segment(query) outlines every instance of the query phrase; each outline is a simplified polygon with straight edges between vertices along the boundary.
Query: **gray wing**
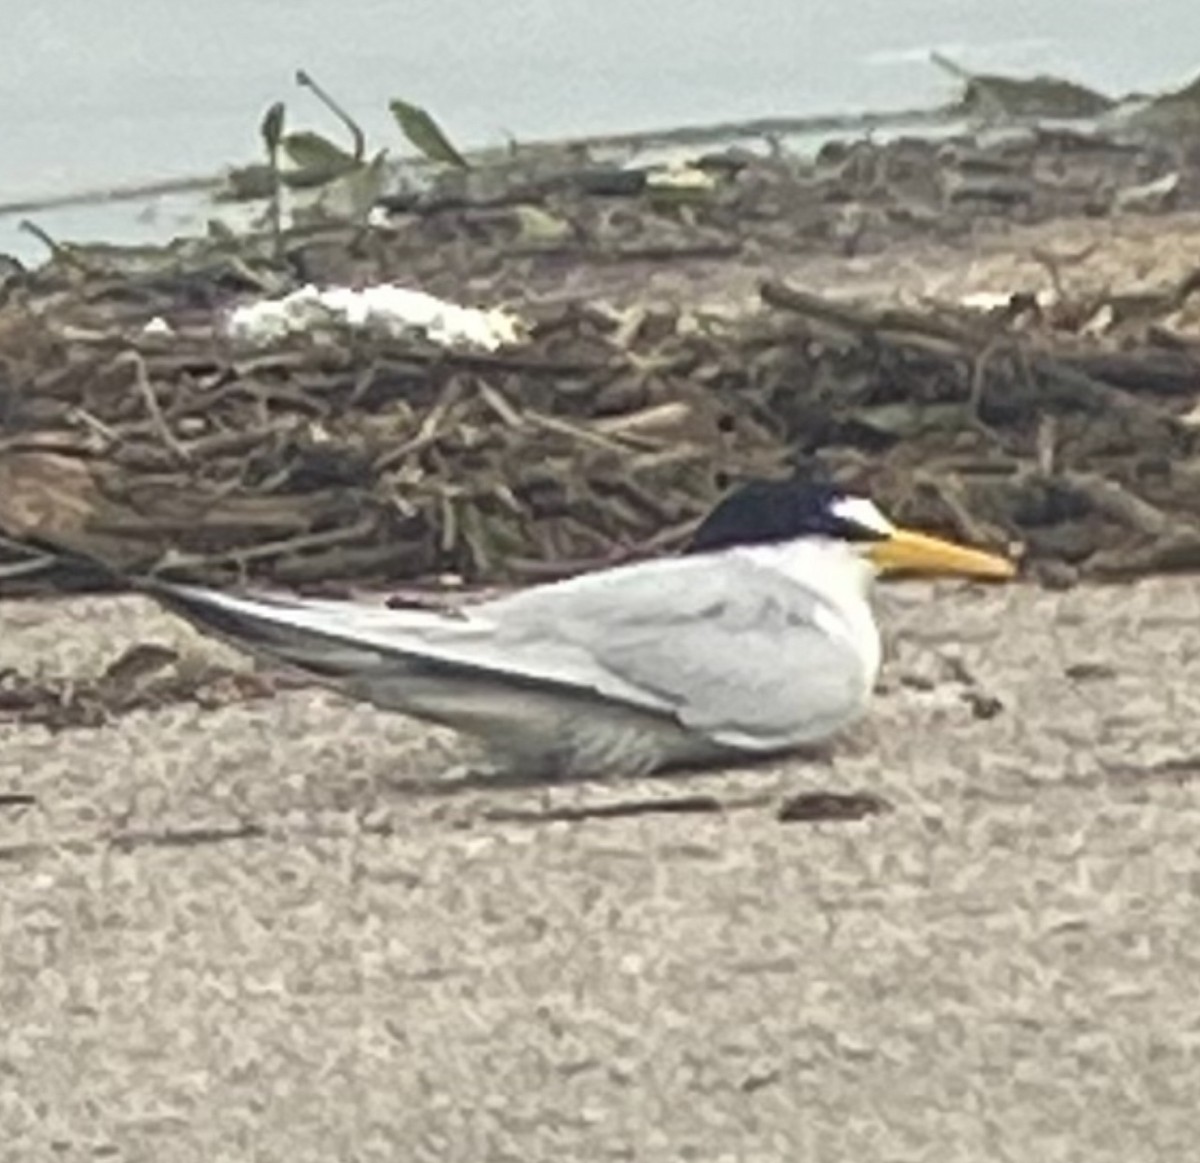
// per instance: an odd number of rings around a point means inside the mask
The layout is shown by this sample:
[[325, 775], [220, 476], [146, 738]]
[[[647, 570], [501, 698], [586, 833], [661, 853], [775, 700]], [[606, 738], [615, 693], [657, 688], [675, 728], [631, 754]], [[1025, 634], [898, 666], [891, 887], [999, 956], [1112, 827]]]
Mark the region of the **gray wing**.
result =
[[821, 737], [842, 723], [864, 700], [872, 679], [845, 638], [827, 631], [837, 628], [836, 618], [821, 599], [783, 576], [741, 559], [722, 560], [680, 559], [589, 577], [489, 603], [487, 609], [513, 659], [566, 648], [578, 654], [578, 678], [601, 694], [650, 709], [671, 712], [682, 724], [723, 744], [747, 748], [767, 748]]
[[290, 662], [331, 679], [403, 678], [414, 666], [435, 667], [448, 680], [465, 673], [591, 692], [641, 709], [666, 715], [726, 746], [767, 749], [820, 737], [839, 725], [861, 704], [871, 679], [848, 644], [827, 632], [834, 618], [818, 598], [781, 575], [744, 560], [685, 558], [652, 562], [584, 576], [472, 606], [451, 617], [320, 600], [250, 598], [181, 586], [157, 586], [155, 593], [185, 617], [239, 645]]

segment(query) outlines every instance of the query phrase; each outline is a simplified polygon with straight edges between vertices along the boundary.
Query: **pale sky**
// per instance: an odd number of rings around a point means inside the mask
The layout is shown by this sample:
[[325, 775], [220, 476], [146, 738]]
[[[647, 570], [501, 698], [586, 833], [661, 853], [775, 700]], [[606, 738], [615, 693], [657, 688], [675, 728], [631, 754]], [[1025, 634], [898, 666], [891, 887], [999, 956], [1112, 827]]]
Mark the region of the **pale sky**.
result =
[[1013, 72], [1059, 71], [1109, 91], [1180, 83], [1200, 70], [1200, 0], [1066, 0], [605, 0], [207, 0], [200, 4], [173, 0], [0, 0], [0, 102], [4, 131], [0, 201], [68, 188], [212, 171], [256, 151], [258, 117], [271, 100], [286, 99], [295, 119], [320, 129], [325, 114], [290, 82], [295, 67], [306, 67], [359, 117], [375, 143], [401, 145], [384, 109], [393, 95], [424, 103], [464, 145], [502, 140], [506, 129], [521, 137], [639, 128], [775, 114], [805, 114], [929, 104], [952, 92], [949, 80], [926, 62], [929, 48], [940, 47], [972, 67]]

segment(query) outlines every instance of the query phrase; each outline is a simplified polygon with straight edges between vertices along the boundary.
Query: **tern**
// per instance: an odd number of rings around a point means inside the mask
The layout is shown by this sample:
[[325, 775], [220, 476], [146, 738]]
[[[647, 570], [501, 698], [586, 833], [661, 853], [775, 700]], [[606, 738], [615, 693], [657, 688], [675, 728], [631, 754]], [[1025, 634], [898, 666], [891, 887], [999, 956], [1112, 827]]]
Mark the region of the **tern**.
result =
[[251, 653], [298, 669], [355, 699], [465, 733], [485, 745], [493, 772], [527, 778], [644, 775], [672, 768], [720, 765], [802, 749], [823, 742], [859, 719], [868, 708], [882, 658], [881, 638], [869, 599], [876, 576], [897, 571], [1009, 579], [1016, 568], [1002, 557], [898, 527], [867, 497], [800, 481], [751, 481], [730, 492], [701, 523], [681, 555], [620, 565], [448, 609], [397, 609], [351, 601], [249, 596], [162, 581], [144, 583], [160, 602], [195, 625]]

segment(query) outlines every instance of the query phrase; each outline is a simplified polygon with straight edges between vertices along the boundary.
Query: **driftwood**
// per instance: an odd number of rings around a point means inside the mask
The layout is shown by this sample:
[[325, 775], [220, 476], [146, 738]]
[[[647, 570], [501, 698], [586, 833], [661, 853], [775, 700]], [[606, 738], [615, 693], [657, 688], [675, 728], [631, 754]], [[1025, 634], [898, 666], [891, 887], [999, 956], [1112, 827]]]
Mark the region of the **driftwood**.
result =
[[[1062, 292], [1051, 307], [1018, 297], [987, 314], [952, 304], [864, 307], [776, 281], [763, 283], [758, 311], [710, 316], [627, 294], [620, 308], [564, 289], [566, 276], [629, 265], [625, 286], [667, 262], [701, 265], [758, 247], [842, 254], [929, 236], [957, 238], [991, 215], [1019, 221], [1110, 209], [1121, 185], [1152, 180], [1182, 163], [1165, 145], [1070, 140], [1034, 129], [986, 149], [977, 142], [852, 143], [828, 148], [811, 164], [741, 159], [699, 200], [536, 187], [536, 216], [498, 196], [410, 204], [379, 226], [308, 226], [274, 238], [188, 240], [161, 251], [61, 246], [42, 270], [8, 272], [0, 296], [0, 592], [21, 593], [64, 584], [103, 585], [104, 571], [83, 574], [54, 555], [71, 549], [120, 569], [159, 570], [221, 582], [243, 577], [302, 586], [389, 584], [455, 575], [471, 583], [521, 582], [676, 549], [731, 480], [803, 470], [868, 489], [898, 516], [976, 540], [1007, 541], [1034, 560], [1108, 576], [1159, 568], [1192, 568], [1199, 559], [1200, 475], [1192, 410], [1200, 383], [1200, 340], [1171, 322], [1200, 284], [1194, 276], [1160, 296], [1100, 294], [1081, 302]], [[400, 282], [447, 296], [514, 304], [529, 324], [528, 341], [492, 352], [446, 349], [426, 340], [327, 330], [254, 346], [232, 340], [221, 324], [228, 307], [248, 297], [281, 294], [309, 281]], [[1031, 193], [1020, 205], [983, 195], [965, 200], [952, 175], [1017, 178]], [[1176, 204], [1200, 204], [1196, 173], [1182, 165]]]

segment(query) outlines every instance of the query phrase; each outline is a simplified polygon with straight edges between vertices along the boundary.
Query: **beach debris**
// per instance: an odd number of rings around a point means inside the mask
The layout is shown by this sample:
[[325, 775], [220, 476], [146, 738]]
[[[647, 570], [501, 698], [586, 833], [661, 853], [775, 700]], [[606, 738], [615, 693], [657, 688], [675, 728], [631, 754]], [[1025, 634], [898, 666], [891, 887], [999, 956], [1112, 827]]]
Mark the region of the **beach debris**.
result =
[[139, 643], [113, 661], [103, 674], [93, 679], [57, 678], [26, 674], [10, 668], [0, 669], [0, 724], [40, 725], [52, 731], [101, 726], [131, 712], [190, 702], [208, 709], [265, 699], [284, 689], [293, 689], [301, 685], [296, 679], [282, 675], [271, 675], [213, 664], [195, 657], [180, 657], [172, 649], [149, 643]]
[[1113, 98], [1075, 82], [1057, 77], [1042, 75], [1026, 78], [974, 73], [935, 50], [930, 55], [931, 62], [964, 83], [958, 108], [961, 112], [988, 120], [1057, 119], [1077, 119], [1098, 117], [1113, 110], [1117, 103]]
[[1116, 193], [1113, 204], [1115, 210], [1125, 212], [1160, 213], [1171, 208], [1181, 184], [1181, 174], [1177, 171], [1172, 171], [1152, 181], [1124, 188]]
[[[298, 86], [308, 89], [345, 127], [351, 136], [352, 143], [349, 155], [339, 149], [336, 156], [330, 153], [330, 143], [314, 134], [309, 135], [310, 140], [317, 140], [328, 158], [339, 160], [344, 157], [355, 163], [362, 163], [366, 150], [365, 134], [359, 125], [317, 82], [305, 69], [298, 69], [295, 74], [295, 82]], [[290, 145], [287, 138], [284, 144], [294, 152], [295, 144], [294, 135]]]
[[1148, 98], [1128, 114], [1128, 125], [1147, 130], [1195, 133], [1200, 130], [1200, 74], [1179, 89]]
[[[242, 236], [227, 230], [153, 249], [61, 244], [43, 232], [51, 257], [40, 269], [13, 271], [0, 298], [0, 592], [113, 586], [113, 574], [55, 556], [65, 548], [112, 564], [223, 584], [248, 581], [313, 589], [518, 585], [681, 549], [696, 521], [735, 480], [800, 472], [871, 491], [900, 519], [981, 543], [1011, 543], [1042, 579], [1112, 576], [1200, 566], [1200, 270], [1126, 285], [1104, 273], [1105, 249], [1030, 246], [1007, 274], [987, 274], [938, 297], [935, 274], [914, 298], [869, 291], [860, 299], [761, 274], [782, 267], [829, 269], [852, 253], [897, 276], [920, 257], [1030, 224], [1091, 220], [1116, 212], [1118, 194], [1178, 174], [1169, 199], [1146, 201], [1144, 215], [1200, 208], [1197, 166], [1176, 144], [1025, 125], [1000, 133], [832, 142], [814, 157], [739, 155], [730, 167], [680, 155], [685, 188], [696, 170], [716, 180], [677, 200], [649, 182], [661, 163], [629, 171], [574, 151], [522, 147], [488, 167], [438, 164], [427, 187], [389, 199], [387, 215], [311, 222]], [[1019, 183], [1028, 197], [949, 198], [947, 174]]]
[[277, 299], [265, 299], [239, 305], [230, 312], [227, 323], [228, 334], [235, 339], [260, 344], [273, 342], [290, 334], [337, 326], [373, 331], [394, 338], [416, 333], [439, 345], [450, 347], [477, 347], [491, 352], [521, 342], [521, 320], [515, 315], [500, 309], [481, 310], [447, 302], [424, 292], [390, 284], [361, 288], [337, 287], [322, 289], [310, 284]]

